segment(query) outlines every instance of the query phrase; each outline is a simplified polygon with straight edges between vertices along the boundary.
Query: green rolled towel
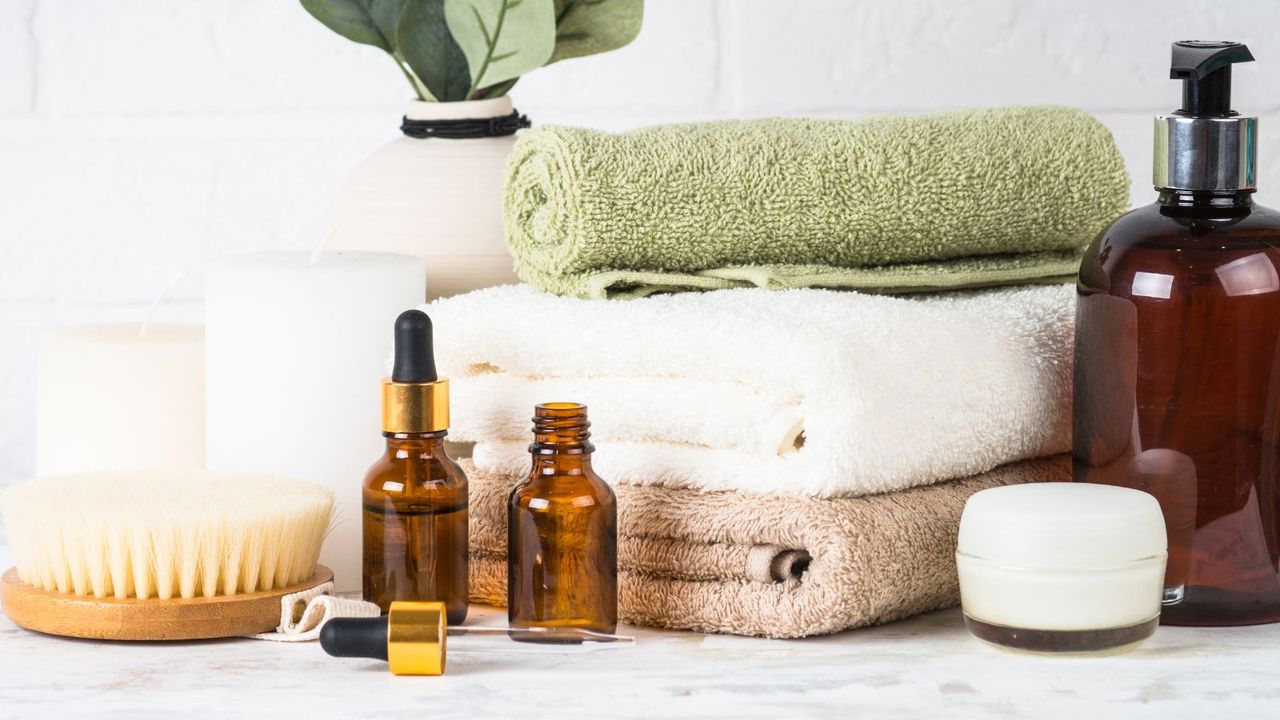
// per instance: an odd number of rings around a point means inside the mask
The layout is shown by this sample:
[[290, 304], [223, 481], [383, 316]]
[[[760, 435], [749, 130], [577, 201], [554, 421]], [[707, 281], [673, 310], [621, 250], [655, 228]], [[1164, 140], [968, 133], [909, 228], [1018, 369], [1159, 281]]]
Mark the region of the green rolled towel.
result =
[[906, 292], [1069, 280], [1075, 275], [1082, 249], [1107, 223], [1127, 208], [1129, 184], [1122, 158], [1108, 130], [1085, 112], [1062, 107], [1011, 107], [853, 121], [789, 119], [723, 121], [663, 126], [616, 134], [557, 126], [536, 127], [519, 138], [509, 162], [505, 206], [507, 240], [523, 280], [558, 294], [592, 298], [641, 296], [657, 292], [750, 286], [851, 288], [867, 291]]

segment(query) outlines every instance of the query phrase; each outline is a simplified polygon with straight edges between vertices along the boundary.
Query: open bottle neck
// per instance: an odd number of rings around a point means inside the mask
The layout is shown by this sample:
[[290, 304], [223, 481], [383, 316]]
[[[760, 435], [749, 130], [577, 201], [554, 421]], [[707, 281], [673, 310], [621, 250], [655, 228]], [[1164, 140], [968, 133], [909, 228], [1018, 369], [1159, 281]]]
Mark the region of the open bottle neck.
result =
[[548, 468], [580, 466], [589, 467], [591, 453], [595, 450], [590, 440], [590, 423], [587, 419], [587, 408], [583, 405], [572, 403], [550, 403], [536, 406], [533, 421], [534, 442], [529, 447], [535, 466]]

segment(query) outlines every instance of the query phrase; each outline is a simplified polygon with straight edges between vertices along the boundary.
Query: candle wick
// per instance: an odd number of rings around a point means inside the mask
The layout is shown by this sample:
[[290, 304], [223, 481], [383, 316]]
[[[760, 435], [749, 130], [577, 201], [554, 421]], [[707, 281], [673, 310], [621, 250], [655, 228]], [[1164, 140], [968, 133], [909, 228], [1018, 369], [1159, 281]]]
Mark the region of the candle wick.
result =
[[172, 292], [187, 275], [186, 270], [178, 270], [161, 289], [145, 314], [139, 328], [139, 337], [145, 337], [150, 324], [155, 314], [163, 303], [168, 299]]
[[316, 264], [319, 260], [321, 256], [330, 243], [332, 239], [336, 234], [337, 231], [335, 227], [329, 231], [324, 237], [318, 246], [314, 250], [310, 257], [309, 264]]

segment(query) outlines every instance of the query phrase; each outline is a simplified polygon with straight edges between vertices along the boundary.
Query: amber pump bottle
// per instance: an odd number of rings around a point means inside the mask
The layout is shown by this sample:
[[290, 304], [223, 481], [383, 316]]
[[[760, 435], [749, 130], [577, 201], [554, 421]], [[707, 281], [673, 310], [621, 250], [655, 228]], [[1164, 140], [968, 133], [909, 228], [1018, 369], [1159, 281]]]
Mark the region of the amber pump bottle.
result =
[[368, 471], [362, 488], [363, 512], [363, 599], [378, 604], [385, 614], [394, 600], [439, 601], [446, 605], [449, 624], [462, 624], [468, 609], [468, 482], [461, 468], [445, 454], [444, 441], [449, 423], [448, 380], [437, 377], [434, 361], [430, 318], [419, 310], [402, 312], [395, 324], [395, 356], [392, 376], [382, 382], [383, 430], [387, 450]]
[[534, 441], [530, 447], [533, 461], [530, 475], [513, 489], [509, 497], [508, 590], [509, 625], [513, 627], [578, 628], [605, 633], [614, 632], [617, 623], [616, 502], [612, 489], [593, 471], [586, 407], [575, 403], [550, 403], [535, 407]]
[[1179, 625], [1235, 625], [1280, 621], [1280, 213], [1254, 204], [1257, 121], [1230, 110], [1231, 65], [1254, 59], [1246, 47], [1237, 43], [1192, 41], [1173, 45], [1171, 78], [1183, 80], [1183, 107], [1156, 120], [1154, 185], [1159, 194], [1155, 204], [1129, 212], [1103, 231], [1086, 252], [1078, 283], [1074, 408], [1074, 471], [1076, 480], [1129, 486], [1154, 494], [1164, 511], [1169, 545], [1162, 623]]

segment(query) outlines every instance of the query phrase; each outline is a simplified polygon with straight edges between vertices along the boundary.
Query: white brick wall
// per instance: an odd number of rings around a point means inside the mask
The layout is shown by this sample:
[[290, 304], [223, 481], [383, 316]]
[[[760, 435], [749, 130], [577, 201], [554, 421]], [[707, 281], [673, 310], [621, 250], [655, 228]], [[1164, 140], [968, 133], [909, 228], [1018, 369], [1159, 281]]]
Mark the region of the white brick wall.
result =
[[[329, 196], [360, 158], [395, 134], [407, 88], [381, 52], [344, 41], [314, 21], [291, 0], [0, 0], [0, 482], [25, 476], [32, 468], [32, 341], [34, 328], [50, 323], [137, 317], [175, 270], [192, 273], [161, 317], [199, 319], [200, 265], [211, 255], [260, 249], [311, 247]], [[648, 0], [646, 25], [637, 43], [619, 52], [541, 69], [521, 81], [512, 97], [536, 121], [620, 128], [676, 120], [785, 114], [836, 117], [1006, 103], [1062, 103], [1092, 110], [1114, 130], [1134, 177], [1134, 202], [1149, 202], [1150, 115], [1175, 107], [1179, 88], [1165, 77], [1169, 41], [1191, 37], [1247, 40], [1261, 61], [1236, 73], [1237, 108], [1263, 114], [1263, 203], [1280, 187], [1280, 37], [1280, 3], [1213, 3], [1196, 0], [981, 0]]]
[[35, 45], [32, 30], [32, 19], [35, 7], [35, 0], [6, 0], [0, 7], [0, 76], [5, 82], [0, 88], [0, 116], [30, 112], [34, 107], [35, 67]]

